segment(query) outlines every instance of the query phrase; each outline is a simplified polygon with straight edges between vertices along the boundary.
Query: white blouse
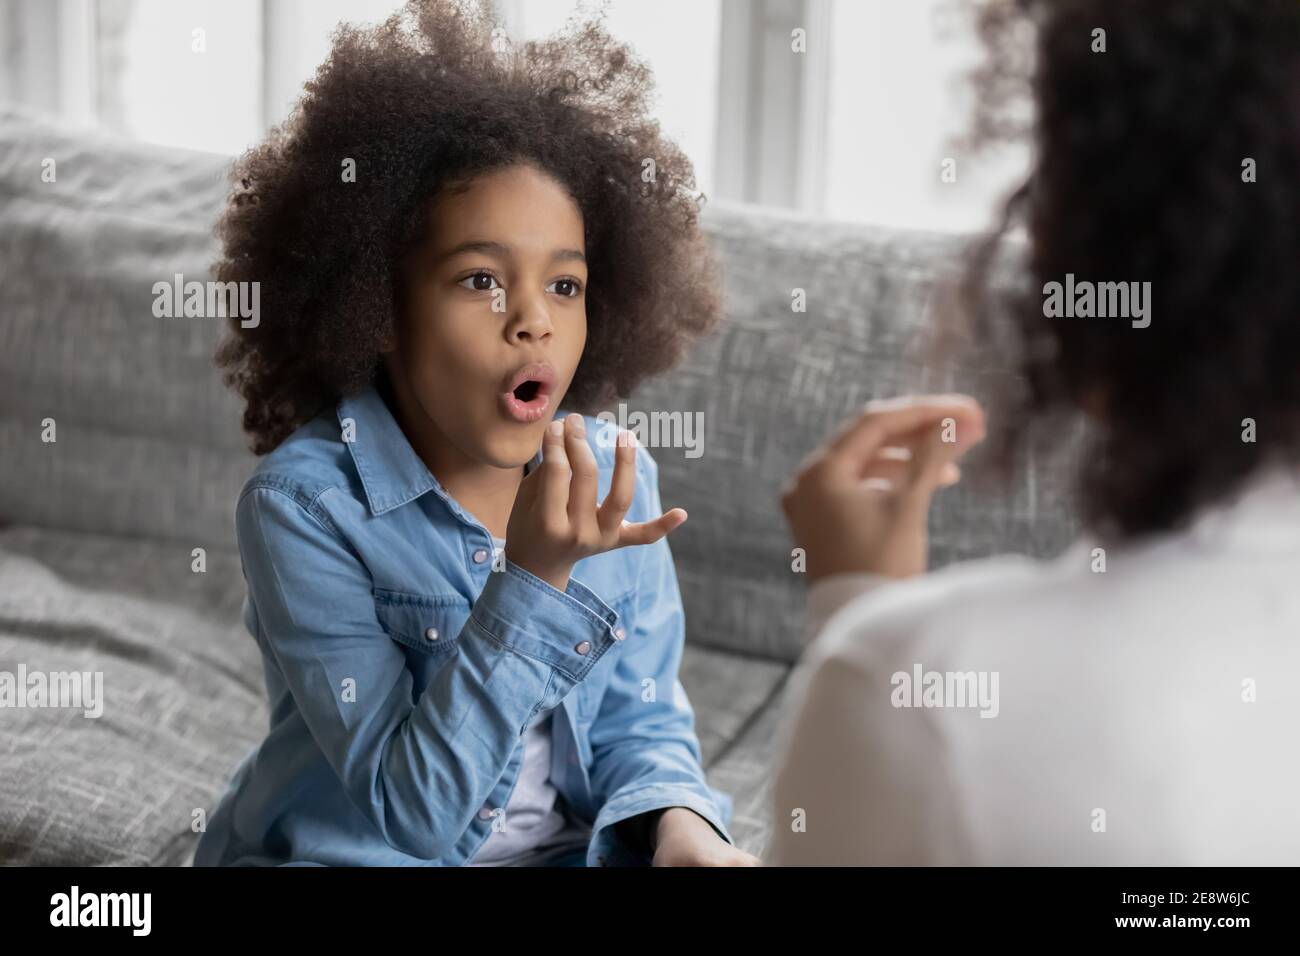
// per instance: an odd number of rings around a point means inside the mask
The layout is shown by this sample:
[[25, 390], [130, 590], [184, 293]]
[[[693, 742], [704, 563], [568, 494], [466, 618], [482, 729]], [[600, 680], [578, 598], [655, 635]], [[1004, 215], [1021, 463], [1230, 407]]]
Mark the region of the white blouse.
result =
[[1183, 531], [1104, 550], [1085, 540], [1049, 564], [1011, 556], [967, 563], [901, 582], [861, 575], [840, 575], [817, 582], [809, 592], [809, 631], [816, 637], [792, 680], [789, 709], [778, 735], [770, 864], [1019, 864], [1148, 865], [1295, 864], [1300, 861], [1300, 484], [1294, 475], [1273, 471], [1256, 480], [1234, 504], [1207, 512]]

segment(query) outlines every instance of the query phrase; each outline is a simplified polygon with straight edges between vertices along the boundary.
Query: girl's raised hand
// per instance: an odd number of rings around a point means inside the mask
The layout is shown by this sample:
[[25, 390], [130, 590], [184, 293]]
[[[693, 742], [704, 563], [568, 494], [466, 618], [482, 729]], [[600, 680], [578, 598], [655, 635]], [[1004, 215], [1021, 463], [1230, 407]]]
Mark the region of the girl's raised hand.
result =
[[622, 519], [632, 504], [635, 490], [636, 439], [629, 431], [619, 431], [610, 490], [603, 502], [597, 507], [598, 466], [586, 438], [583, 417], [573, 413], [564, 420], [551, 422], [544, 437], [542, 465], [522, 480], [507, 526], [506, 558], [560, 590], [565, 590], [573, 565], [581, 558], [631, 545], [653, 544], [683, 523], [687, 517], [685, 510], [675, 507], [652, 521], [628, 524]]

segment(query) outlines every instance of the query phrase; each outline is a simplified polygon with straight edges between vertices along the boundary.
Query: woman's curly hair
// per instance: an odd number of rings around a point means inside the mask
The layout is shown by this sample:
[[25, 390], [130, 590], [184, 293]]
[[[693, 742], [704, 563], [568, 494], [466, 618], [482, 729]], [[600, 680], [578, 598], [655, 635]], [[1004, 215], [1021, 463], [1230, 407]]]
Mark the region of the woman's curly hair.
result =
[[[224, 251], [214, 270], [221, 281], [259, 281], [262, 322], [250, 329], [233, 319], [216, 361], [245, 402], [243, 424], [258, 455], [271, 451], [301, 424], [373, 380], [380, 366], [379, 349], [400, 316], [398, 262], [423, 231], [431, 202], [440, 191], [485, 171], [521, 162], [540, 168], [567, 189], [583, 214], [589, 267], [587, 344], [566, 397], [566, 407], [588, 412], [676, 363], [689, 340], [710, 330], [721, 316], [715, 263], [697, 223], [701, 203], [690, 162], [648, 114], [654, 80], [645, 64], [607, 32], [600, 18], [574, 19], [548, 40], [512, 45], [494, 25], [489, 2], [415, 0], [377, 28], [339, 27], [330, 54], [287, 121], [236, 163], [233, 190], [217, 229]], [[355, 163], [355, 181], [344, 181], [347, 160]]]
[[[1061, 421], [1050, 412], [1088, 407], [1101, 419], [1083, 453], [1081, 495], [1086, 521], [1100, 534], [1127, 537], [1183, 526], [1198, 511], [1234, 493], [1262, 463], [1300, 460], [1300, 1], [1284, 0], [979, 0], [973, 10], [988, 53], [978, 71], [974, 139], [987, 145], [1026, 133], [1034, 145], [1031, 177], [1007, 202], [1001, 229], [978, 249], [967, 277], [968, 300], [986, 332], [1009, 306], [1013, 342], [1029, 380], [1011, 445], [1026, 437], [1027, 426]], [[1125, 319], [1044, 318], [1043, 287], [1069, 273], [1079, 280], [1151, 282], [1151, 325], [1135, 329]], [[1010, 295], [992, 279], [1002, 271], [999, 238], [1017, 223], [1028, 228], [1028, 258]], [[1256, 422], [1256, 443], [1242, 441], [1247, 418]], [[1105, 52], [1094, 52], [1095, 30], [1105, 30]], [[1253, 160], [1258, 181], [1246, 182], [1245, 160]]]

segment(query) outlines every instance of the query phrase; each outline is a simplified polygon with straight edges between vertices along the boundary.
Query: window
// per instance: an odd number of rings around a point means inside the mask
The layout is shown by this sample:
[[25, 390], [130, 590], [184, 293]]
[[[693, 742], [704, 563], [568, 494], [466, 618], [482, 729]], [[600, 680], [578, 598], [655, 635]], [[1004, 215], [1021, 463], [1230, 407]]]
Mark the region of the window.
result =
[[[957, 18], [961, 0], [604, 0], [494, 0], [503, 27], [516, 41], [545, 36], [576, 11], [603, 6], [611, 32], [629, 42], [654, 70], [657, 82], [656, 116], [695, 162], [699, 185], [710, 198], [788, 207], [813, 215], [925, 229], [971, 230], [987, 224], [995, 201], [1023, 174], [1028, 158], [1016, 150], [980, 158], [960, 155], [952, 143], [966, 123], [965, 73], [981, 53], [965, 21]], [[0, 0], [0, 98], [77, 123], [92, 123], [142, 140], [234, 154], [252, 145], [285, 118], [329, 48], [331, 33], [339, 21], [377, 23], [402, 6], [395, 0]]]
[[[714, 192], [715, 127], [718, 110], [718, 82], [721, 0], [610, 0], [604, 5], [610, 32], [630, 43], [656, 74], [657, 114], [662, 126], [694, 162], [698, 186], [710, 197]], [[555, 30], [576, 10], [600, 7], [572, 0], [497, 0], [507, 32], [516, 40], [538, 39]]]
[[975, 159], [953, 148], [956, 138], [964, 132], [969, 105], [964, 78], [982, 55], [977, 39], [959, 18], [956, 0], [834, 0], [829, 82], [824, 205], [809, 212], [894, 226], [956, 231], [979, 229], [989, 224], [995, 202], [1027, 172], [1027, 153], [1013, 149]]

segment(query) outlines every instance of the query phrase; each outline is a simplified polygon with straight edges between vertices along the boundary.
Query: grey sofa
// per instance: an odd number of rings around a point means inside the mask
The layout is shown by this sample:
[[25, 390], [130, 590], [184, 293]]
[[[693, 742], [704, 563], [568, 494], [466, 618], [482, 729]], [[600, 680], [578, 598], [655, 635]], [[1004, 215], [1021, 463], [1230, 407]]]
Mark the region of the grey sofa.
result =
[[[116, 141], [0, 113], [0, 671], [101, 671], [106, 705], [98, 720], [68, 709], [0, 709], [0, 864], [187, 864], [193, 851], [197, 813], [211, 808], [241, 757], [260, 740], [267, 719], [259, 657], [238, 619], [244, 587], [233, 535], [232, 502], [253, 464], [238, 427], [239, 409], [210, 364], [221, 320], [154, 318], [152, 285], [175, 274], [206, 280], [229, 158]], [[688, 508], [692, 520], [671, 539], [687, 610], [688, 642], [681, 678], [692, 700], [709, 779], [735, 797], [733, 830], [741, 845], [761, 855], [767, 841], [764, 803], [771, 739], [790, 670], [801, 648], [802, 585], [775, 499], [783, 479], [831, 427], [865, 399], [918, 388], [981, 390], [1008, 371], [996, 354], [944, 370], [926, 362], [919, 332], [935, 319], [936, 284], [959, 264], [960, 239], [798, 219], [775, 212], [713, 205], [705, 217], [724, 264], [728, 321], [717, 335], [697, 346], [679, 369], [625, 400], [627, 410], [702, 412], [703, 455], [657, 447], [663, 501]], [[1043, 556], [1061, 549], [1073, 532], [1065, 468], [1035, 462], [1012, 488], [963, 487], [942, 493], [931, 525], [935, 564], [1009, 549]], [[790, 308], [794, 289], [806, 290], [807, 311]], [[55, 182], [41, 178], [46, 158], [55, 160]]]

